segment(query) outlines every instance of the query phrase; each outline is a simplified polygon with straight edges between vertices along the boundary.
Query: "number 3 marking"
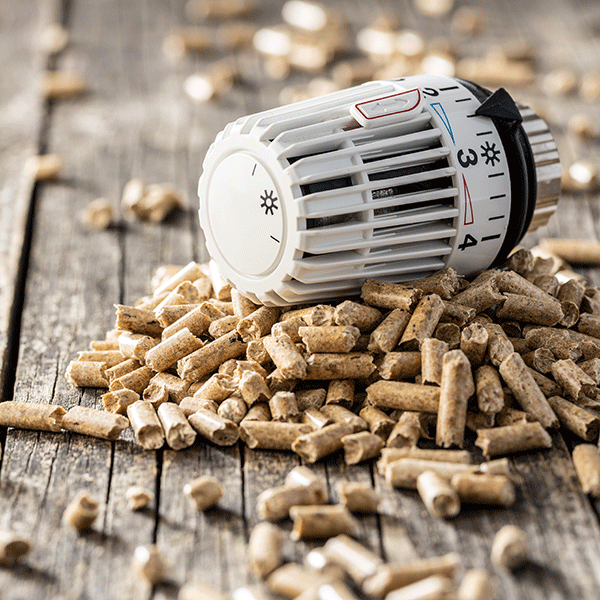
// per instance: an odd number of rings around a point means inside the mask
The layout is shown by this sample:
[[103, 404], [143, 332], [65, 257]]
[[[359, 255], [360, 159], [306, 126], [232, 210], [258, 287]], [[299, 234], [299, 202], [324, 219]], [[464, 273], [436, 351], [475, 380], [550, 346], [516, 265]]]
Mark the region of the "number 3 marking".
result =
[[478, 161], [478, 157], [477, 153], [474, 149], [468, 148], [468, 156], [465, 157], [465, 151], [461, 149], [457, 154], [457, 158], [459, 163], [463, 168], [467, 168], [467, 167], [476, 165]]

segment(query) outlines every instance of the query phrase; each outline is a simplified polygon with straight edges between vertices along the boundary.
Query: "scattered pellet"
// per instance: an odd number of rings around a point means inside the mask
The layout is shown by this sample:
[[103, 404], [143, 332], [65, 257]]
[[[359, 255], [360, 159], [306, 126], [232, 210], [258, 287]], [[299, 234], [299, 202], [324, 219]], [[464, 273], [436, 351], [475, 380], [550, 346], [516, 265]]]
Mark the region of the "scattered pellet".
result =
[[[198, 598], [202, 598], [204, 600], [227, 600], [229, 596], [202, 582], [196, 582], [198, 581], [185, 583], [180, 589], [176, 600], [198, 600]], [[261, 600], [263, 599], [247, 598], [236, 599], [234, 600]]]
[[109, 440], [114, 440], [118, 438], [122, 431], [128, 427], [129, 423], [128, 419], [121, 415], [82, 406], [74, 406], [67, 411], [62, 418], [61, 427], [69, 431]]
[[157, 546], [153, 545], [135, 547], [133, 561], [134, 567], [141, 577], [146, 580], [149, 584], [154, 585], [159, 583], [165, 580], [167, 576], [167, 564], [162, 554], [159, 550]]
[[157, 412], [158, 416], [163, 428], [166, 441], [169, 446], [175, 450], [180, 450], [188, 447], [192, 445], [196, 438], [196, 433], [188, 421], [182, 409], [176, 403], [168, 402], [160, 405]]
[[402, 458], [411, 458], [429, 461], [462, 463], [469, 465], [471, 462], [471, 457], [469, 451], [459, 450], [433, 449], [425, 449], [414, 447], [405, 447], [403, 448], [383, 448], [381, 452], [381, 457], [377, 463], [377, 468], [380, 474], [384, 475], [388, 464]]
[[374, 488], [370, 485], [358, 482], [340, 481], [337, 485], [337, 490], [340, 504], [344, 505], [351, 513], [369, 514], [373, 514], [377, 513], [381, 497]]
[[390, 592], [404, 587], [432, 576], [437, 575], [447, 578], [453, 579], [461, 566], [460, 556], [456, 553], [449, 553], [441, 556], [416, 560], [406, 564], [398, 563], [386, 563], [378, 566], [376, 573], [372, 576], [366, 579], [362, 587], [363, 591], [368, 595], [378, 599], [382, 598]]
[[322, 388], [314, 388], [310, 389], [295, 390], [296, 401], [298, 406], [298, 410], [302, 412], [311, 407], [319, 409], [322, 407], [326, 399], [327, 391]]
[[232, 421], [226, 419], [206, 409], [200, 409], [188, 417], [188, 421], [199, 434], [214, 443], [221, 446], [229, 446], [235, 444], [239, 438], [239, 430], [236, 424]]
[[271, 421], [271, 415], [269, 407], [267, 403], [263, 402], [257, 402], [251, 407], [249, 409], [244, 418], [240, 424], [244, 423], [248, 423], [256, 421]]
[[216, 414], [218, 409], [218, 404], [212, 400], [193, 397], [186, 397], [178, 404], [187, 418], [199, 410], [203, 409]]
[[392, 351], [397, 345], [410, 319], [410, 313], [402, 309], [393, 309], [375, 329], [371, 332], [368, 347], [369, 351], [377, 353], [386, 353]]
[[12, 567], [16, 565], [28, 554], [31, 549], [31, 542], [15, 533], [7, 531], [0, 531], [0, 565], [7, 567]]
[[458, 473], [453, 476], [451, 480], [452, 487], [456, 490], [462, 502], [490, 505], [511, 506], [515, 500], [515, 490], [514, 485], [510, 478], [504, 475], [495, 475], [471, 473]]
[[346, 464], [355, 464], [378, 456], [384, 445], [383, 440], [378, 436], [367, 431], [360, 432], [347, 435], [342, 438], [342, 442], [345, 455], [345, 460]]
[[475, 309], [477, 314], [503, 301], [505, 297], [498, 289], [498, 284], [495, 276], [478, 283], [474, 283], [465, 290], [453, 297], [452, 302], [459, 304]]
[[418, 412], [424, 412], [437, 413], [439, 407], [440, 389], [434, 386], [430, 386], [405, 382], [391, 381], [377, 381], [367, 388], [367, 398], [369, 403], [377, 407], [406, 410]]
[[261, 338], [268, 334], [280, 315], [280, 310], [272, 307], [262, 306], [255, 311], [238, 322], [237, 329], [243, 341], [247, 342]]
[[424, 339], [432, 337], [434, 331], [439, 321], [443, 311], [444, 305], [440, 297], [436, 294], [432, 294], [422, 298], [413, 312], [400, 340], [400, 348], [404, 350], [419, 350], [420, 346]]
[[421, 368], [422, 384], [440, 385], [442, 377], [442, 367], [444, 356], [449, 348], [447, 342], [432, 338], [424, 338], [421, 344]]
[[389, 417], [386, 413], [375, 407], [367, 405], [359, 411], [359, 416], [362, 418], [368, 423], [369, 431], [381, 437], [384, 441], [387, 440], [391, 432], [395, 425], [395, 421]]
[[587, 395], [596, 388], [596, 384], [594, 380], [570, 359], [562, 359], [553, 363], [551, 369], [555, 380], [565, 391], [572, 399], [580, 399], [583, 395]]
[[316, 586], [331, 580], [331, 576], [327, 574], [318, 574], [314, 571], [297, 563], [290, 562], [281, 566], [270, 574], [266, 582], [268, 588], [277, 594], [291, 600], [299, 596], [310, 588], [316, 589]]
[[278, 392], [269, 399], [269, 406], [273, 421], [280, 422], [298, 422], [301, 417], [296, 400], [295, 394], [292, 392]]
[[283, 533], [279, 528], [268, 522], [260, 522], [251, 530], [248, 546], [248, 563], [251, 570], [255, 575], [261, 579], [265, 579], [268, 575], [283, 563], [282, 549], [284, 540]]
[[[126, 415], [128, 406], [141, 399], [138, 393], [128, 389], [122, 389], [113, 392], [109, 392], [101, 396], [105, 409], [109, 412], [117, 414]], [[1, 413], [1, 405], [0, 403], [0, 415]]]
[[495, 456], [530, 450], [548, 448], [552, 447], [552, 439], [541, 424], [538, 421], [530, 423], [519, 423], [512, 425], [478, 430], [478, 436], [474, 444], [482, 449], [484, 455], [487, 459]]
[[458, 494], [447, 479], [435, 472], [430, 470], [426, 470], [417, 476], [416, 486], [421, 498], [430, 514], [434, 516], [445, 518], [451, 518], [456, 516], [460, 512], [461, 504]]
[[444, 354], [440, 391], [439, 408], [436, 435], [436, 445], [446, 447], [454, 445], [462, 447], [464, 442], [464, 433], [466, 422], [467, 404], [468, 400], [475, 390], [470, 364], [464, 353], [460, 350], [454, 350]]
[[395, 309], [397, 308], [409, 311], [415, 306], [422, 296], [421, 290], [400, 285], [386, 282], [367, 279], [362, 286], [361, 295], [366, 304], [386, 309]]
[[155, 409], [150, 403], [140, 400], [128, 406], [127, 410], [127, 414], [138, 443], [145, 449], [158, 449], [162, 447], [165, 439], [164, 435], [164, 431]]
[[415, 447], [422, 435], [421, 418], [421, 413], [410, 411], [404, 411], [391, 431], [385, 445], [389, 448]]
[[310, 488], [314, 495], [315, 503], [320, 504], [324, 504], [328, 502], [328, 497], [327, 484], [326, 480], [318, 475], [310, 468], [306, 466], [296, 466], [287, 475], [285, 481], [285, 487], [305, 487]]
[[382, 312], [373, 307], [364, 305], [349, 300], [343, 302], [335, 308], [335, 321], [338, 325], [347, 326], [352, 326], [359, 329], [361, 333], [367, 333], [372, 332], [382, 319]]
[[298, 454], [309, 463], [313, 463], [322, 458], [342, 448], [342, 438], [355, 432], [354, 426], [350, 423], [341, 421], [301, 436], [296, 439], [292, 445], [292, 450]]
[[248, 406], [239, 392], [236, 392], [225, 400], [218, 406], [217, 413], [219, 416], [227, 421], [231, 421], [236, 424], [240, 423], [247, 413], [248, 409]]
[[115, 212], [112, 203], [105, 198], [97, 198], [86, 205], [82, 215], [82, 219], [84, 224], [91, 229], [98, 230], [103, 230], [108, 228], [113, 221]]
[[262, 401], [266, 401], [270, 402], [272, 395], [263, 377], [258, 372], [250, 370], [244, 371], [238, 385], [238, 389], [247, 405], [251, 406], [257, 402]]
[[276, 337], [284, 334], [288, 335], [293, 342], [296, 343], [303, 341], [299, 333], [299, 329], [302, 327], [306, 327], [306, 322], [300, 317], [294, 317], [275, 323], [271, 329], [271, 334]]
[[153, 406], [157, 410], [160, 405], [169, 401], [169, 393], [166, 387], [159, 383], [151, 381], [144, 391], [142, 395], [143, 400]]
[[105, 370], [105, 374], [110, 386], [117, 379], [134, 371], [138, 369], [142, 366], [140, 362], [135, 359], [128, 359], [113, 367]]
[[148, 506], [148, 504], [154, 500], [154, 495], [152, 492], [141, 486], [132, 486], [127, 489], [125, 496], [128, 503], [128, 509], [133, 511], [140, 510]]
[[323, 353], [310, 355], [305, 362], [307, 368], [304, 378], [312, 380], [353, 379], [361, 379], [369, 377], [375, 369], [373, 362], [373, 357], [370, 353], [352, 352], [347, 353]]
[[445, 600], [450, 597], [454, 590], [454, 586], [452, 580], [442, 576], [434, 575], [393, 591], [385, 597], [390, 600]]
[[377, 365], [377, 369], [382, 379], [391, 380], [410, 379], [416, 377], [421, 371], [422, 361], [421, 352], [415, 351], [411, 352], [387, 352]]
[[220, 483], [215, 477], [209, 476], [201, 476], [184, 485], [183, 493], [189, 498], [191, 502], [198, 511], [205, 511], [215, 506], [222, 497], [224, 492]]
[[307, 376], [307, 366], [306, 362], [290, 338], [285, 334], [278, 337], [268, 336], [263, 339], [264, 346], [277, 368], [285, 378], [292, 379], [301, 379]]
[[484, 360], [487, 348], [489, 334], [486, 329], [481, 325], [477, 323], [473, 323], [463, 329], [461, 333], [460, 348], [465, 354], [472, 366], [477, 366], [482, 364]]
[[132, 333], [125, 331], [119, 337], [119, 350], [126, 357], [138, 360], [139, 362], [144, 363], [148, 351], [160, 343], [160, 338], [140, 334]]
[[521, 529], [513, 525], [504, 525], [496, 534], [493, 541], [491, 553], [491, 560], [497, 566], [506, 568], [510, 570], [515, 570], [522, 566], [527, 560], [528, 545], [526, 533]]
[[69, 42], [69, 35], [67, 30], [60, 23], [56, 22], [54, 23], [50, 23], [45, 26], [38, 37], [38, 43], [41, 51], [48, 55], [56, 55], [66, 48]]
[[293, 527], [290, 537], [294, 540], [329, 538], [341, 534], [353, 534], [358, 527], [358, 522], [344, 505], [308, 505], [292, 506], [288, 512], [293, 522]]
[[80, 96], [87, 91], [87, 84], [84, 78], [80, 74], [61, 71], [45, 71], [42, 82], [42, 93], [46, 99], [53, 100], [70, 97]]
[[106, 374], [107, 368], [105, 362], [95, 361], [90, 361], [76, 360], [70, 362], [67, 368], [65, 376], [67, 380], [71, 385], [79, 387], [97, 387], [104, 388], [108, 386], [108, 380]]
[[239, 339], [237, 333], [233, 332], [225, 335], [201, 347], [195, 351], [179, 360], [177, 369], [180, 377], [188, 381], [196, 381], [215, 370], [228, 359], [235, 358], [243, 354], [246, 348], [246, 344]]
[[548, 403], [545, 397], [528, 368], [519, 354], [512, 352], [500, 365], [499, 370], [500, 374], [508, 386], [523, 409], [531, 414], [540, 421], [543, 427], [550, 427], [554, 428], [558, 426], [558, 420]]
[[401, 458], [388, 463], [385, 469], [385, 475], [386, 481], [391, 487], [400, 488], [416, 489], [417, 479], [420, 474], [428, 470], [433, 472], [449, 480], [457, 473], [472, 471], [472, 466], [469, 464], [453, 462], [443, 462], [429, 459], [409, 458]]
[[300, 436], [312, 431], [312, 427], [306, 424], [300, 423], [268, 421], [254, 421], [244, 418], [240, 424], [240, 436], [247, 446], [252, 449], [291, 450], [293, 442]]
[[335, 422], [343, 422], [351, 424], [353, 427], [355, 432], [363, 431], [368, 429], [368, 423], [357, 414], [341, 405], [333, 404], [326, 405], [322, 406], [320, 410], [326, 416], [330, 418]]
[[288, 517], [291, 507], [301, 505], [317, 504], [319, 501], [319, 494], [310, 486], [296, 485], [298, 486], [280, 486], [268, 489], [264, 491], [258, 496], [256, 507], [257, 513], [260, 518], [272, 522], [281, 520]]
[[301, 414], [301, 422], [311, 426], [313, 430], [314, 429], [318, 429], [334, 423], [334, 420], [322, 413], [320, 410], [313, 407], [307, 407]]
[[82, 490], [70, 501], [65, 510], [62, 517], [64, 522], [80, 532], [91, 529], [93, 524], [100, 512], [99, 503], [85, 491]]
[[63, 418], [66, 413], [64, 408], [56, 405], [8, 401], [4, 401], [0, 403], [0, 426], [13, 427], [24, 429], [57, 432], [61, 430]]
[[586, 441], [597, 441], [600, 429], [600, 418], [589, 411], [558, 396], [554, 396], [547, 399], [549, 403], [562, 425]]
[[495, 597], [495, 588], [493, 578], [483, 569], [469, 569], [465, 574], [459, 586], [457, 593], [457, 600], [493, 600]]
[[324, 326], [314, 327], [302, 326], [298, 329], [298, 333], [304, 343], [305, 343], [308, 353], [339, 352], [343, 353], [351, 351], [360, 335], [359, 329], [351, 325], [343, 326]]
[[589, 494], [596, 498], [600, 497], [600, 451], [597, 445], [593, 444], [579, 444], [574, 449], [572, 455], [575, 470], [582, 487], [584, 493]]
[[330, 381], [327, 392], [326, 400], [326, 404], [334, 404], [343, 406], [348, 409], [352, 407], [354, 403], [355, 384], [355, 380], [351, 379], [335, 379]]
[[492, 365], [483, 365], [474, 371], [474, 378], [478, 407], [481, 412], [495, 414], [501, 411], [504, 406], [504, 394], [502, 388], [502, 383], [498, 372]]

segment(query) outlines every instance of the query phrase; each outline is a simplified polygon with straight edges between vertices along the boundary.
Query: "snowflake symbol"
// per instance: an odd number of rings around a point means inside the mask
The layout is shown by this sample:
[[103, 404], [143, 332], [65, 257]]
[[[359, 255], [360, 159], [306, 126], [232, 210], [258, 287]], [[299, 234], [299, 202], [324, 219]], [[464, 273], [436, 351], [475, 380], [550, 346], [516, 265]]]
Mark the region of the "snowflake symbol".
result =
[[481, 145], [482, 152], [481, 157], [485, 159], [485, 165], [491, 164], [492, 167], [494, 167], [496, 162], [500, 162], [500, 151], [496, 147], [495, 143], [489, 144], [491, 143], [487, 142], [483, 145]]
[[276, 202], [278, 199], [274, 194], [273, 190], [269, 191], [265, 190], [263, 195], [260, 196], [260, 199], [263, 201], [260, 206], [265, 209], [265, 215], [269, 214], [273, 215], [275, 210], [279, 208], [276, 204]]

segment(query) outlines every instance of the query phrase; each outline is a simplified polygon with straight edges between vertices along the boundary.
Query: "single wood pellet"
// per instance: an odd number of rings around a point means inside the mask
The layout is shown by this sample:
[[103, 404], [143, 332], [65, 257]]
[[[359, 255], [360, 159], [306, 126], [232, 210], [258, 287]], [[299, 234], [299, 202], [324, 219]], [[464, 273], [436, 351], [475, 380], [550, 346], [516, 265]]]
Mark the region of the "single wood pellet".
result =
[[315, 503], [319, 503], [323, 504], [328, 502], [327, 482], [324, 478], [319, 476], [310, 468], [306, 466], [299, 466], [293, 468], [287, 475], [285, 481], [285, 487], [289, 488], [298, 487], [306, 487], [310, 489], [314, 495]]
[[319, 495], [311, 486], [278, 486], [264, 491], [258, 496], [256, 507], [257, 513], [260, 518], [272, 522], [281, 520], [288, 517], [291, 507], [300, 505], [317, 504], [320, 500]]
[[154, 493], [141, 486], [132, 486], [127, 489], [125, 495], [126, 496], [128, 509], [134, 511], [145, 509], [154, 499]]
[[245, 417], [240, 424], [240, 437], [249, 448], [255, 449], [284, 450], [291, 451], [292, 445], [297, 438], [312, 431], [312, 426], [302, 423], [267, 421], [249, 421]]
[[292, 450], [298, 454], [309, 463], [313, 463], [322, 458], [342, 448], [343, 445], [342, 438], [355, 432], [354, 426], [350, 423], [341, 421], [298, 437], [292, 444]]
[[460, 583], [457, 593], [457, 600], [494, 600], [495, 596], [495, 588], [493, 578], [488, 572], [483, 569], [470, 569], [465, 574]]
[[340, 504], [344, 505], [351, 513], [368, 514], [373, 514], [377, 513], [381, 498], [377, 492], [372, 486], [358, 482], [340, 481], [337, 486], [337, 490]]
[[540, 423], [536, 421], [532, 423], [522, 423], [494, 428], [479, 429], [475, 445], [481, 448], [485, 457], [489, 458], [500, 455], [529, 450], [548, 448], [552, 447], [552, 439]]
[[206, 409], [200, 409], [188, 417], [188, 421], [199, 434], [217, 445], [228, 446], [235, 444], [239, 438], [239, 429], [236, 423]]
[[100, 507], [97, 501], [85, 491], [81, 491], [70, 501], [65, 510], [62, 517], [64, 522], [80, 532], [91, 529], [93, 524], [100, 512]]
[[528, 545], [527, 542], [527, 534], [521, 529], [513, 525], [504, 525], [496, 534], [493, 541], [491, 552], [491, 560], [497, 566], [506, 568], [510, 570], [515, 570], [522, 566], [527, 560]]
[[452, 486], [456, 491], [462, 502], [491, 505], [510, 506], [515, 502], [515, 489], [511, 479], [503, 475], [493, 475], [470, 473], [465, 472], [456, 474], [452, 477], [451, 482]]
[[446, 600], [454, 590], [453, 582], [449, 578], [435, 575], [421, 580], [391, 592], [385, 598], [389, 600]]
[[390, 592], [435, 575], [453, 579], [461, 566], [460, 556], [456, 553], [449, 553], [444, 555], [431, 558], [417, 560], [405, 564], [389, 563], [380, 565], [374, 575], [366, 579], [362, 587], [363, 591], [368, 595], [378, 599], [383, 598]]
[[162, 425], [158, 417], [156, 410], [153, 405], [148, 402], [140, 400], [128, 406], [127, 410], [127, 414], [138, 443], [145, 449], [158, 449], [162, 447], [165, 439]]
[[597, 445], [591, 444], [579, 444], [574, 448], [572, 456], [575, 470], [584, 492], [596, 498], [600, 497], [600, 451]]
[[28, 554], [32, 547], [30, 541], [23, 537], [22, 537], [15, 533], [7, 531], [0, 531], [0, 565], [7, 567], [13, 567], [16, 565]]
[[341, 534], [354, 534], [358, 526], [358, 522], [352, 515], [347, 508], [342, 505], [315, 505], [293, 506], [289, 509], [289, 514], [293, 522], [293, 527], [290, 537], [296, 541], [306, 539], [318, 539], [329, 538]]
[[59, 432], [62, 428], [62, 421], [66, 411], [61, 406], [44, 404], [9, 401], [4, 401], [0, 403], [0, 426], [11, 427], [44, 431]]
[[431, 470], [425, 470], [417, 477], [416, 484], [417, 489], [429, 513], [437, 517], [448, 518], [455, 517], [460, 511], [461, 505], [459, 495], [446, 478]]
[[114, 441], [129, 425], [129, 420], [124, 416], [90, 408], [81, 406], [75, 406], [68, 410], [62, 418], [61, 425], [63, 429], [73, 432]]
[[171, 402], [167, 402], [160, 405], [157, 412], [158, 416], [163, 428], [166, 441], [169, 446], [175, 450], [180, 450], [188, 447], [192, 445], [196, 438], [196, 432], [189, 423], [183, 411], [177, 404]]
[[374, 552], [369, 549], [346, 534], [341, 534], [327, 540], [323, 548], [329, 560], [343, 568], [343, 569], [357, 585], [361, 586], [365, 579], [373, 575], [379, 566], [383, 564], [383, 560]]
[[184, 486], [183, 492], [187, 496], [198, 511], [204, 511], [216, 505], [223, 495], [224, 491], [220, 483], [215, 477], [209, 476], [204, 476], [195, 479]]
[[268, 575], [283, 563], [283, 557], [282, 550], [284, 539], [282, 530], [268, 522], [260, 522], [251, 530], [248, 546], [248, 564], [252, 572], [261, 579], [265, 579]]
[[156, 545], [150, 545], [148, 546], [139, 546], [134, 550], [133, 563], [135, 569], [143, 579], [152, 585], [158, 584], [166, 579], [167, 575], [167, 564], [162, 554]]

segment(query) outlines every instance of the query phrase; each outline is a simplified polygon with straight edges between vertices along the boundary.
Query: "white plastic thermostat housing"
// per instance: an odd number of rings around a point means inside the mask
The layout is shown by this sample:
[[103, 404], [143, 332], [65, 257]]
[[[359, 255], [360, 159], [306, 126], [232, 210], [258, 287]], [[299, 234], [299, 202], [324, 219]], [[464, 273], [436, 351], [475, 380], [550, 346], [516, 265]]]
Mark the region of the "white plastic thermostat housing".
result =
[[272, 306], [316, 301], [357, 292], [367, 277], [397, 282], [419, 279], [447, 266], [469, 276], [506, 257], [526, 232], [546, 223], [554, 211], [560, 188], [560, 167], [556, 147], [545, 123], [529, 109], [516, 105], [503, 88], [493, 93], [467, 81], [432, 74], [367, 84], [238, 119], [223, 130], [207, 152], [199, 185], [200, 221], [209, 251], [225, 278], [249, 299]]

